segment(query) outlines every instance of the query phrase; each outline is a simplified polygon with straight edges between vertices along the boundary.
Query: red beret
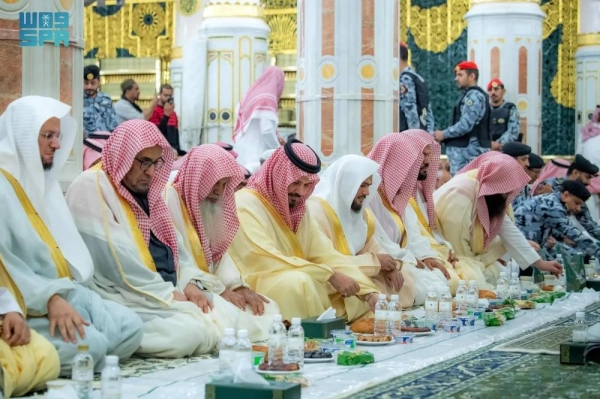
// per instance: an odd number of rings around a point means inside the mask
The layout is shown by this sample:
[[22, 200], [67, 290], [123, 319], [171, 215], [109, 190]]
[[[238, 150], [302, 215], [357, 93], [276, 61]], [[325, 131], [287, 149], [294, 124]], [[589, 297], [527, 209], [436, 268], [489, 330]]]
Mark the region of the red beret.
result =
[[455, 69], [455, 73], [462, 70], [478, 70], [478, 69], [477, 65], [473, 62], [469, 61], [463, 61], [458, 64]]
[[494, 78], [488, 83], [487, 88], [488, 91], [492, 89], [493, 88], [500, 86], [503, 88], [504, 88], [504, 84], [503, 83], [500, 79], [496, 78]]

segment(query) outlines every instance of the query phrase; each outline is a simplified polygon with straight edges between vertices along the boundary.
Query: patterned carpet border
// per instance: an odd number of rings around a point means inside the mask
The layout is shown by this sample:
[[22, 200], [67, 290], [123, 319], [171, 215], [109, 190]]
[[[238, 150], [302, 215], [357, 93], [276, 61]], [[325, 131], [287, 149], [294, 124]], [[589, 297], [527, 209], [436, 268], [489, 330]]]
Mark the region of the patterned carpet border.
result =
[[[513, 375], [507, 371], [534, 362], [540, 363], [540, 373], [547, 369], [552, 369], [548, 365], [559, 365], [558, 359], [554, 356], [538, 355], [525, 353], [490, 351], [498, 342], [483, 348], [426, 368], [394, 378], [388, 381], [345, 396], [343, 398], [362, 399], [380, 398], [384, 399], [407, 398], [448, 398], [461, 392], [468, 391], [456, 397], [463, 399], [478, 397], [496, 397], [501, 392], [490, 393], [491, 396], [480, 396], [482, 388], [481, 382], [506, 374]], [[586, 387], [594, 391], [593, 396], [566, 395], [561, 397], [583, 398], [588, 397], [600, 397], [600, 368], [571, 366], [563, 366], [567, 371], [564, 377], [571, 378], [575, 369], [584, 374], [590, 371], [595, 375], [593, 386]], [[600, 303], [594, 303], [586, 308], [586, 318], [589, 324], [593, 324], [600, 321]], [[574, 315], [561, 318], [542, 328], [546, 329], [553, 326], [567, 326], [573, 322]], [[535, 331], [530, 330], [500, 342], [502, 344], [518, 340], [524, 337], [535, 335]], [[512, 386], [509, 381], [504, 388], [507, 393]], [[510, 397], [526, 397], [515, 394], [511, 391]], [[553, 395], [544, 395], [544, 399], [558, 397]], [[561, 381], [554, 377], [547, 377], [554, 381]], [[532, 373], [523, 372], [524, 377]], [[546, 384], [545, 380], [538, 383]], [[473, 388], [470, 392], [469, 387]]]

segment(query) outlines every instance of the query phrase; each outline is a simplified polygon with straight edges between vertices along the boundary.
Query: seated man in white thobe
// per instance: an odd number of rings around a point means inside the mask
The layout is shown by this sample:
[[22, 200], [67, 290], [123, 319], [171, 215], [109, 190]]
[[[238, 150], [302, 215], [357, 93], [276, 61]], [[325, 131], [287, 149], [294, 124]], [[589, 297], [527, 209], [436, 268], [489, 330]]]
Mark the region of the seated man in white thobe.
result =
[[510, 204], [530, 179], [523, 167], [513, 157], [497, 152], [489, 152], [478, 157], [461, 170], [447, 183], [434, 193], [435, 208], [440, 231], [452, 244], [463, 266], [460, 271], [465, 279], [476, 280], [479, 289], [494, 290], [500, 271], [505, 270], [499, 259], [507, 252], [523, 270], [532, 265], [541, 270], [558, 274], [562, 268], [556, 261], [543, 261], [516, 226], [513, 221], [512, 209]]
[[60, 357], [61, 375], [69, 375], [72, 360], [76, 353], [78, 344], [87, 344], [94, 359], [96, 372], [103, 368], [105, 355], [117, 355], [122, 359], [128, 358], [138, 347], [142, 338], [141, 321], [134, 312], [113, 302], [103, 300], [86, 286], [91, 279], [94, 268], [91, 257], [74, 224], [59, 184], [58, 177], [71, 152], [76, 134], [75, 120], [69, 115], [71, 107], [51, 98], [28, 96], [12, 102], [0, 119], [0, 224], [0, 251], [8, 274], [23, 296], [30, 327], [50, 341], [56, 348]]
[[234, 196], [236, 188], [245, 177], [240, 167], [229, 153], [218, 145], [207, 144], [193, 148], [188, 154], [173, 183], [167, 185], [164, 196], [176, 228], [183, 239], [186, 249], [191, 253], [198, 268], [212, 278], [212, 292], [222, 297], [245, 312], [240, 312], [239, 327], [249, 330], [249, 336], [252, 341], [260, 341], [268, 339], [268, 330], [274, 314], [279, 314], [279, 309], [275, 303], [251, 290], [240, 274], [239, 270], [227, 251], [240, 226]]
[[[379, 165], [366, 157], [351, 154], [341, 157], [328, 167], [323, 174], [312, 195], [307, 202], [308, 208], [322, 231], [332, 242], [336, 250], [345, 255], [351, 256], [356, 266], [374, 282], [382, 292], [388, 295], [399, 294], [402, 308], [411, 308], [414, 303], [414, 283], [413, 272], [417, 263], [410, 253], [389, 241], [368, 207], [371, 200], [376, 193], [381, 180], [377, 172]], [[425, 291], [429, 287], [423, 287]]]
[[232, 305], [211, 291], [214, 278], [197, 268], [178, 235], [162, 195], [175, 156], [168, 142], [153, 123], [139, 120], [130, 120], [118, 126], [104, 145], [102, 162], [79, 176], [67, 191], [67, 200], [78, 228], [89, 249], [96, 266], [94, 273], [94, 287], [100, 295], [126, 305], [142, 317], [144, 336], [137, 353], [145, 356], [168, 357], [179, 357], [211, 352], [218, 344], [225, 328], [236, 326], [239, 311]]
[[[421, 235], [418, 218], [410, 204], [410, 199], [415, 193], [418, 175], [423, 168], [427, 169], [431, 152], [430, 146], [403, 131], [402, 135], [394, 133], [387, 135], [377, 142], [368, 156], [380, 165], [378, 172], [382, 179], [378, 192], [371, 203], [371, 208], [375, 216], [391, 241], [411, 252], [419, 263], [418, 275], [414, 279], [423, 279], [425, 287], [432, 286], [443, 287], [450, 285], [448, 280], [458, 280], [451, 264], [442, 256], [431, 247], [429, 240]], [[421, 290], [415, 294], [416, 305], [424, 303], [427, 292], [426, 287], [425, 292]]]

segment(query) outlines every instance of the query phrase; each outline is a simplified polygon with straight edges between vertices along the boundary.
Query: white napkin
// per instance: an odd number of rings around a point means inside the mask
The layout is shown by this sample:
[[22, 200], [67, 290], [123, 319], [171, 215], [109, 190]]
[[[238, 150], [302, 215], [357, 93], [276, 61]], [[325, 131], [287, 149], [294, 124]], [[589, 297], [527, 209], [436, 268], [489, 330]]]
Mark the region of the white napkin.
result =
[[53, 388], [49, 389], [45, 396], [46, 399], [78, 399], [78, 395], [76, 389], [70, 384], [65, 385], [59, 388]]
[[334, 319], [336, 317], [336, 313], [334, 309], [331, 307], [330, 307], [317, 318], [317, 321], [328, 320]]
[[251, 358], [243, 356], [242, 357], [234, 360], [234, 364], [232, 365], [233, 379], [234, 384], [240, 383], [260, 385], [269, 385], [269, 382], [264, 379], [263, 377], [256, 373], [251, 362]]

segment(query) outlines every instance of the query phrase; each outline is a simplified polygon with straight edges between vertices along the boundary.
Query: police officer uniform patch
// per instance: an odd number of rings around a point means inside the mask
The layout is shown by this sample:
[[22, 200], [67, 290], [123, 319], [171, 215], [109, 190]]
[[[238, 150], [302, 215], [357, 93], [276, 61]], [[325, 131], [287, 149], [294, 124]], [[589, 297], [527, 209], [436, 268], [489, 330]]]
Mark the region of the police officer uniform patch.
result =
[[468, 106], [472, 106], [473, 104], [473, 100], [469, 98], [467, 100], [466, 98], [465, 104]]
[[498, 118], [497, 123], [499, 124], [503, 124], [505, 123], [505, 119], [503, 118]]

